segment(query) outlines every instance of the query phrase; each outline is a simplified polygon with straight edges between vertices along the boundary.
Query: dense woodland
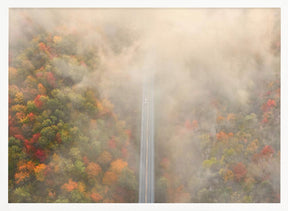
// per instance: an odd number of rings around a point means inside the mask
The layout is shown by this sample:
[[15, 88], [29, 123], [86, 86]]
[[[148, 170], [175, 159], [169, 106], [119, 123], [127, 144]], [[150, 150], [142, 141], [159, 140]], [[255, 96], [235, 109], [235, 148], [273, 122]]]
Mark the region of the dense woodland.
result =
[[[280, 201], [280, 100], [279, 80], [262, 82], [264, 86], [259, 99], [254, 99], [251, 103], [255, 109], [248, 110], [247, 112], [234, 112], [228, 109], [222, 103], [213, 104], [218, 110], [217, 123], [217, 127], [214, 134], [210, 131], [201, 128], [201, 120], [193, 119], [183, 119], [182, 124], [175, 124], [171, 123], [166, 127], [171, 127], [174, 133], [168, 133], [163, 137], [163, 130], [159, 130], [157, 136], [157, 162], [158, 167], [156, 173], [157, 182], [156, 193], [156, 201], [161, 202], [200, 202], [204, 203], [211, 202], [233, 202], [237, 203], [248, 202], [266, 202], [271, 203]], [[204, 107], [196, 109], [196, 114]], [[171, 149], [176, 149], [172, 153]]]
[[77, 35], [66, 34], [62, 36], [49, 33], [33, 34], [33, 38], [19, 53], [11, 48], [9, 74], [9, 202], [137, 202], [138, 188], [135, 170], [131, 169], [128, 162], [130, 154], [129, 147], [132, 135], [130, 129], [117, 116], [114, 112], [112, 103], [99, 95], [97, 88], [76, 86], [85, 75], [97, 70], [97, 51], [88, 50], [78, 55], [76, 51], [77, 41]]
[[[60, 13], [54, 11], [46, 23], [41, 25], [34, 13], [28, 10], [20, 14], [17, 25], [10, 24], [9, 66], [9, 202], [52, 203], [80, 202], [85, 203], [110, 203], [117, 202], [138, 203], [138, 190], [141, 123], [142, 75], [135, 73], [133, 79], [131, 72], [141, 68], [141, 61], [130, 73], [120, 65], [135, 58], [122, 56], [134, 52], [134, 44], [137, 40], [128, 28], [122, 28], [112, 21], [94, 28], [93, 23], [79, 25], [80, 29], [71, 24], [66, 24], [65, 11], [61, 16], [63, 20], [56, 20]], [[278, 22], [274, 26], [275, 34], [274, 39], [270, 41], [267, 54], [273, 61], [268, 69], [265, 65], [265, 57], [253, 52], [247, 56], [254, 66], [252, 70], [243, 65], [243, 75], [254, 72], [249, 82], [219, 74], [214, 79], [210, 74], [215, 70], [197, 71], [205, 62], [195, 60], [195, 54], [185, 55], [185, 73], [177, 63], [178, 53], [166, 43], [167, 50], [157, 51], [157, 47], [161, 48], [161, 39], [157, 37], [155, 52], [163, 52], [164, 56], [156, 62], [154, 86], [155, 90], [155, 202], [225, 203], [280, 202], [280, 27]], [[245, 89], [249, 94], [244, 104], [237, 100], [234, 88], [228, 85], [236, 83], [250, 84]], [[239, 64], [246, 63], [245, 56], [240, 55]], [[195, 90], [184, 83], [196, 83]], [[91, 34], [84, 32], [92, 28], [96, 30]], [[144, 51], [136, 51], [141, 59]], [[172, 49], [172, 56], [164, 54]], [[113, 64], [107, 68], [110, 57]], [[232, 95], [225, 94], [231, 88]], [[43, 17], [50, 13], [43, 12]], [[168, 29], [174, 26], [168, 24]]]
[[[186, 90], [176, 84], [182, 83], [173, 78], [176, 82], [170, 80], [170, 95], [159, 94], [156, 99], [156, 161], [156, 202], [185, 203], [189, 202], [196, 203], [275, 203], [280, 202], [280, 56], [280, 35], [277, 23], [275, 29], [275, 39], [269, 44], [269, 55], [276, 60], [268, 71], [272, 74], [268, 77], [264, 75], [263, 67], [265, 62], [257, 55], [252, 55], [250, 59], [256, 63], [254, 70], [248, 70], [244, 68], [243, 72], [256, 71], [256, 76], [250, 89], [248, 88], [249, 97], [244, 105], [235, 99], [236, 93], [233, 87], [229, 87], [229, 81], [219, 82], [207, 79], [208, 83], [198, 96], [194, 94], [200, 91], [194, 89]], [[157, 75], [156, 89], [165, 85], [162, 79], [163, 75]], [[228, 96], [222, 93], [230, 89], [235, 92], [235, 96]], [[189, 96], [194, 96], [192, 103], [186, 96], [182, 97], [181, 94], [187, 92]], [[188, 73], [191, 78], [195, 77], [193, 66]], [[238, 78], [232, 78], [231, 83], [237, 83]], [[174, 100], [171, 105], [167, 104], [170, 98]], [[207, 77], [200, 74], [200, 78]]]

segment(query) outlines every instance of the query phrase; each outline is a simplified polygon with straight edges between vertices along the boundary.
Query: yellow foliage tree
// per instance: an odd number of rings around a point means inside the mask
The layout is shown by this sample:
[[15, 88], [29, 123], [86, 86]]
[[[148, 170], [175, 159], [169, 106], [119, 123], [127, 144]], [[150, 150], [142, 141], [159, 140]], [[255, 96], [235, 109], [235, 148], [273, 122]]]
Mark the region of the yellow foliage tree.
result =
[[114, 172], [110, 171], [106, 171], [108, 172], [105, 172], [102, 182], [102, 183], [106, 185], [110, 185], [114, 184], [117, 180], [117, 176]]
[[37, 165], [34, 169], [35, 175], [36, 175], [36, 179], [40, 181], [44, 181], [45, 175], [45, 170], [47, 166], [46, 165], [42, 163], [42, 164]]
[[78, 184], [78, 188], [79, 192], [84, 193], [86, 188], [85, 184], [83, 182], [79, 182]]
[[99, 193], [93, 193], [90, 195], [91, 199], [95, 202], [98, 202], [104, 199], [103, 198]]
[[118, 159], [114, 161], [111, 163], [111, 171], [112, 171], [118, 174], [119, 172], [120, 174], [123, 169], [124, 168], [128, 166], [128, 163], [122, 160], [122, 159]]
[[23, 181], [27, 178], [31, 177], [30, 176], [28, 172], [17, 172], [19, 173], [15, 173], [15, 176], [16, 184], [18, 184]]
[[18, 171], [15, 175], [15, 179], [17, 184], [18, 184], [23, 181], [27, 178], [29, 178], [31, 173], [33, 172], [35, 167], [35, 163], [31, 161], [26, 162], [22, 161], [20, 161], [18, 165]]
[[44, 84], [40, 83], [38, 85], [38, 91], [41, 93], [39, 94], [46, 95], [46, 88], [42, 85]]
[[62, 37], [60, 36], [54, 36], [53, 38], [53, 42], [56, 43], [56, 44], [61, 42], [62, 41]]
[[233, 172], [232, 171], [228, 169], [228, 171], [227, 169], [223, 175], [223, 178], [225, 182], [233, 180], [234, 176]]
[[103, 151], [99, 156], [98, 159], [97, 159], [100, 164], [103, 165], [110, 163], [112, 159], [112, 155], [107, 151]]
[[97, 163], [91, 162], [90, 162], [87, 167], [86, 169], [86, 173], [89, 174], [87, 175], [93, 177], [99, 175], [99, 172], [100, 174], [102, 170], [101, 168]]
[[61, 188], [64, 190], [68, 191], [69, 192], [73, 191], [73, 190], [78, 188], [78, 186], [77, 182], [72, 181], [72, 179], [69, 179], [68, 183], [65, 183], [64, 186], [63, 184]]

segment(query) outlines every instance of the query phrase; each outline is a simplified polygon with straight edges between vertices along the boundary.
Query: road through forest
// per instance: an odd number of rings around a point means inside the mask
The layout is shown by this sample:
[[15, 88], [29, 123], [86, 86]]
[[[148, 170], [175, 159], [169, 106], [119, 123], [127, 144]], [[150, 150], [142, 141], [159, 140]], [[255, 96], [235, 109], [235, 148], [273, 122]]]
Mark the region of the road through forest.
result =
[[140, 167], [139, 178], [140, 176], [139, 185], [139, 203], [154, 203], [154, 111], [153, 78], [146, 78], [144, 82], [143, 88], [142, 103], [142, 113], [141, 128], [140, 161]]

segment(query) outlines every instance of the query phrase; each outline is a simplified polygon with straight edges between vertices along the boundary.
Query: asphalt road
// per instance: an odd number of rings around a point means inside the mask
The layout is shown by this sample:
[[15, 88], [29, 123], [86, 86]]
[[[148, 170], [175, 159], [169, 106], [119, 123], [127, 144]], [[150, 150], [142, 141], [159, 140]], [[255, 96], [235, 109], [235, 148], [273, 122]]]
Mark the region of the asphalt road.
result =
[[139, 196], [139, 203], [154, 203], [154, 110], [153, 83], [153, 79], [146, 79], [143, 88], [142, 111], [141, 134], [140, 164]]

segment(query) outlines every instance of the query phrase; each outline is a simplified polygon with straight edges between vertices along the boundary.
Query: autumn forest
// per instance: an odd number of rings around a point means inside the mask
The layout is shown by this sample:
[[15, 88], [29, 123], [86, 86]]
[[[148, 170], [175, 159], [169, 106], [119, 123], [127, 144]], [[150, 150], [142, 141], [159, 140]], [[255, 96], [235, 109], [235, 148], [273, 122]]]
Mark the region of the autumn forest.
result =
[[147, 69], [153, 69], [155, 99], [155, 203], [280, 203], [280, 11], [276, 9], [211, 9], [159, 10], [115, 9], [10, 9], [9, 13], [9, 136], [8, 140], [9, 170], [9, 203], [138, 203], [142, 91], [143, 79]]

